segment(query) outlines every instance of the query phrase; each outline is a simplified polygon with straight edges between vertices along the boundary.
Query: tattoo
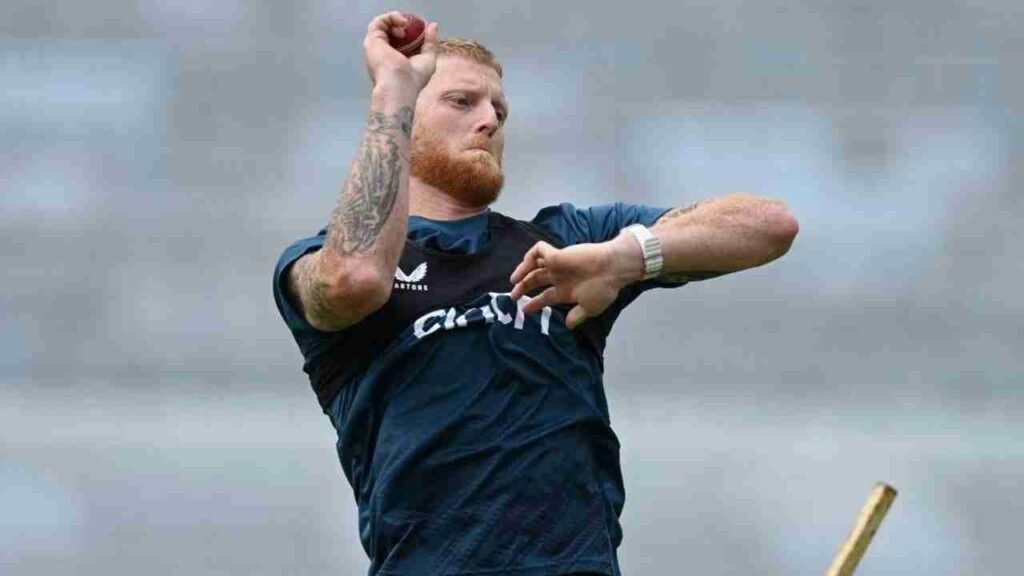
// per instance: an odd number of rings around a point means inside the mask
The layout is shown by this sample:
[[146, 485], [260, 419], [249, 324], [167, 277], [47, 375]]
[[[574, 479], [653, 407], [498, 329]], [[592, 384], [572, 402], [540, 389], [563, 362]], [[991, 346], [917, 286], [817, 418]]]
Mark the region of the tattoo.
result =
[[317, 269], [321, 262], [311, 254], [307, 254], [296, 261], [289, 271], [286, 287], [288, 292], [287, 296], [298, 312], [319, 329], [326, 330], [340, 329], [348, 325], [343, 314], [330, 299], [327, 291], [328, 285], [322, 281], [323, 276]]
[[[656, 279], [666, 282], [685, 282], [698, 281], [712, 278], [726, 274], [726, 272], [712, 271], [675, 271], [671, 272], [665, 272]], [[679, 207], [672, 209], [659, 218], [656, 224], [660, 224], [675, 219], [692, 212], [702, 205], [705, 201], [699, 201], [687, 206]]]
[[[305, 315], [308, 309], [312, 312], [329, 309], [327, 303], [326, 286], [317, 280], [316, 276], [312, 273], [313, 259], [308, 257], [302, 257], [293, 264], [289, 280], [290, 296], [299, 313]], [[306, 295], [305, 302], [300, 295]]]
[[673, 219], [693, 211], [702, 204], [702, 201], [698, 201], [688, 206], [675, 208], [664, 214], [658, 221], [661, 222]]
[[350, 171], [348, 178], [329, 225], [327, 243], [340, 254], [348, 255], [366, 252], [372, 247], [391, 213], [400, 189], [405, 167], [399, 138], [411, 138], [413, 111], [412, 107], [404, 107], [395, 114], [371, 113], [361, 142], [359, 154]]

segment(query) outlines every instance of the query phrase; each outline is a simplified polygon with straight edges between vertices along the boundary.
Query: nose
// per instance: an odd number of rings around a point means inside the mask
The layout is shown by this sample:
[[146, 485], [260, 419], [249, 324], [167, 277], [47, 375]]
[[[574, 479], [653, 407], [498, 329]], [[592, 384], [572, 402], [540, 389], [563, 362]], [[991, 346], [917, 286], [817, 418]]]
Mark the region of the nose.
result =
[[484, 111], [481, 118], [479, 120], [475, 131], [478, 133], [482, 133], [487, 134], [488, 137], [493, 136], [500, 126], [496, 110], [493, 105], [489, 104], [483, 105]]

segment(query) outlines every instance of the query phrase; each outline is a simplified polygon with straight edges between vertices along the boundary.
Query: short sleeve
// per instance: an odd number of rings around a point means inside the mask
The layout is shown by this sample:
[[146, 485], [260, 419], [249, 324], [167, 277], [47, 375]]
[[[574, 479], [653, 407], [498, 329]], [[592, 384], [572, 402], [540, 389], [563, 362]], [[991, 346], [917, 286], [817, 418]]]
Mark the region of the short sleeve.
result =
[[665, 213], [671, 209], [624, 203], [623, 202], [580, 209], [569, 202], [541, 209], [533, 220], [534, 224], [544, 228], [552, 233], [567, 245], [582, 243], [597, 243], [610, 240], [617, 236], [622, 228], [638, 223], [651, 227]]

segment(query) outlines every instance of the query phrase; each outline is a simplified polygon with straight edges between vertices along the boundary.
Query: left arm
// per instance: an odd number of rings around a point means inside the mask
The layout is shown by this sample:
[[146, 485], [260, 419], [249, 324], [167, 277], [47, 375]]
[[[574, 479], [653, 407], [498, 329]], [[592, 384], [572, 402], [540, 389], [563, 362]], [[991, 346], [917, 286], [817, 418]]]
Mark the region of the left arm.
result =
[[784, 255], [789, 249], [798, 231], [798, 223], [781, 201], [736, 194], [721, 198], [711, 199], [669, 211], [658, 220], [650, 230], [661, 240], [664, 259], [663, 273], [659, 278], [668, 281], [686, 281], [701, 280], [766, 264]]
[[[781, 202], [748, 195], [733, 195], [709, 200], [669, 211], [660, 218], [650, 230], [661, 240], [664, 266], [660, 279], [669, 282], [700, 280], [762, 265], [778, 258], [787, 252], [798, 231], [798, 223]], [[643, 278], [642, 252], [636, 239], [626, 232], [604, 243], [576, 245], [558, 249], [544, 242], [534, 245], [512, 275], [512, 298], [516, 299], [537, 288], [548, 288], [524, 306], [524, 311], [533, 312], [552, 304], [576, 304], [567, 317], [567, 325], [571, 328], [602, 312], [613, 302], [622, 288]]]

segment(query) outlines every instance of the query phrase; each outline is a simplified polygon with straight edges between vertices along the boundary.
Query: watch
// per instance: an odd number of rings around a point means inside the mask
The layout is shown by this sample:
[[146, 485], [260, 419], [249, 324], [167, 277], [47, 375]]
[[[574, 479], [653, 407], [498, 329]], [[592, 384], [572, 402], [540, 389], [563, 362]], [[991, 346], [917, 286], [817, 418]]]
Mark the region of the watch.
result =
[[640, 245], [642, 251], [644, 267], [644, 280], [659, 276], [663, 267], [663, 258], [661, 244], [660, 240], [645, 226], [641, 224], [632, 224], [622, 229], [623, 232], [629, 232], [636, 238]]

